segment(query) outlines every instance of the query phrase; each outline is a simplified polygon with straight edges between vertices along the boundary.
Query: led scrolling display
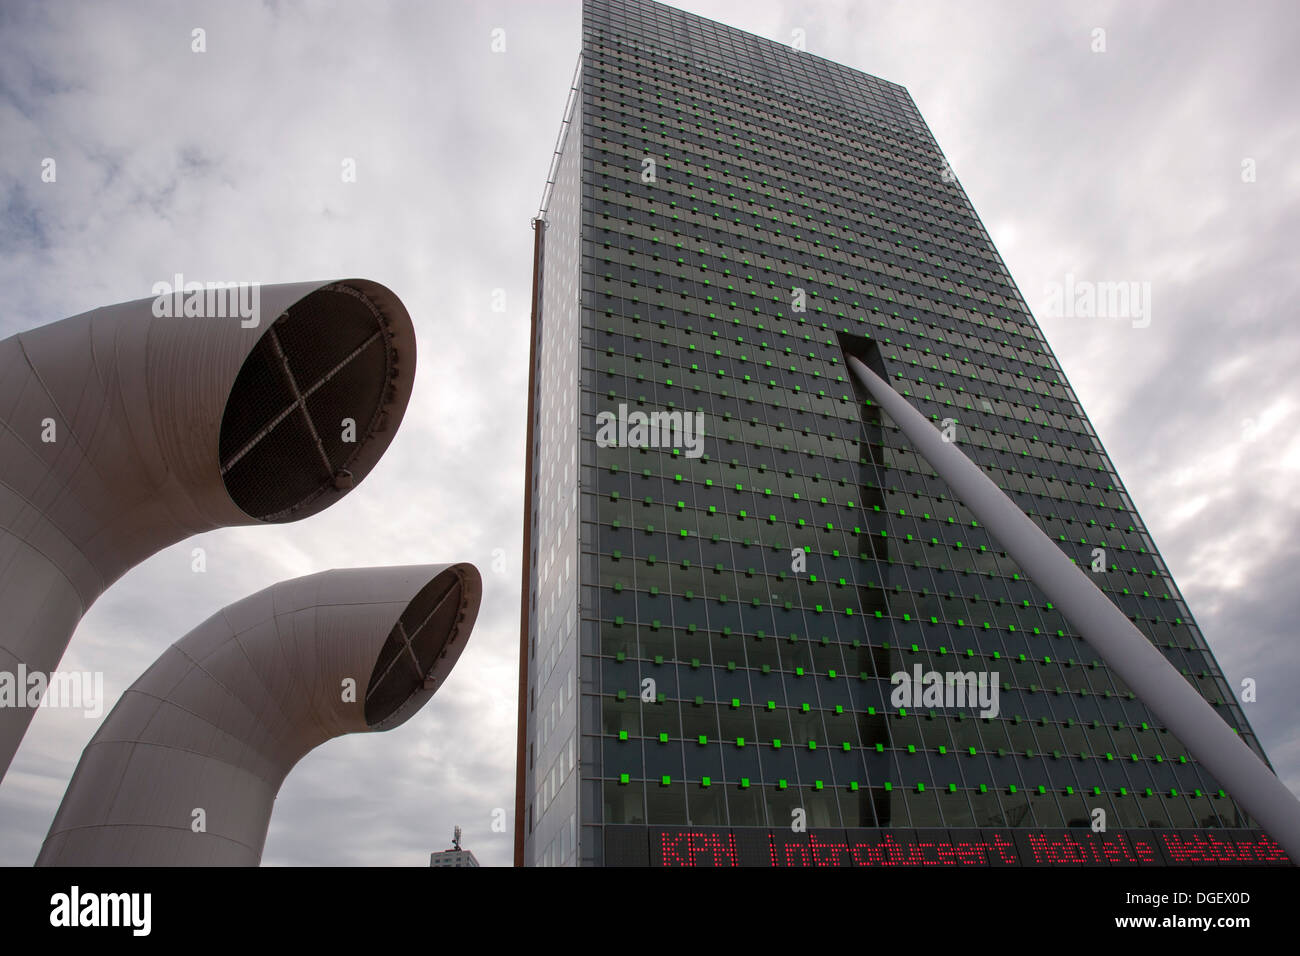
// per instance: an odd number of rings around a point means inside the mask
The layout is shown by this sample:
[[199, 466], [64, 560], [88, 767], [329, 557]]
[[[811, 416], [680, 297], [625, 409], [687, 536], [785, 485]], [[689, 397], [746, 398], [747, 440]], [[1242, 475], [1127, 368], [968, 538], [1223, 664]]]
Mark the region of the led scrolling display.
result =
[[610, 827], [607, 833], [607, 852], [613, 865], [648, 865], [656, 867], [934, 867], [1047, 866], [1290, 865], [1290, 861], [1279, 845], [1265, 834], [1247, 830], [1141, 830], [1105, 833], [1059, 829], [942, 830], [899, 833], [881, 830], [787, 832], [768, 829], [650, 828], [648, 839], [643, 828]]

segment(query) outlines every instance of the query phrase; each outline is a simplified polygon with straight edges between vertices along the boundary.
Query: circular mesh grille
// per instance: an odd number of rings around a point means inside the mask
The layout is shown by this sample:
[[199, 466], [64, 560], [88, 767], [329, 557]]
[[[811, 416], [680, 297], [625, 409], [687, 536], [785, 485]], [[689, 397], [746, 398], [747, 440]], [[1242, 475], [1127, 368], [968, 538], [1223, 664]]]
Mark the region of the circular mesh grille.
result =
[[464, 598], [462, 579], [456, 571], [448, 570], [440, 574], [422, 589], [407, 607], [386, 640], [371, 675], [365, 697], [365, 718], [368, 725], [373, 726], [389, 717], [414, 694], [424, 688], [424, 680], [432, 673], [439, 658], [455, 638]]
[[370, 300], [352, 287], [336, 285], [319, 289], [290, 307], [264, 334], [244, 362], [234, 384], [223, 415], [219, 450], [222, 476], [231, 499], [248, 515], [269, 522], [292, 520], [301, 509], [327, 494], [344, 494], [361, 475], [352, 475], [348, 468], [381, 421], [395, 357], [385, 320]]

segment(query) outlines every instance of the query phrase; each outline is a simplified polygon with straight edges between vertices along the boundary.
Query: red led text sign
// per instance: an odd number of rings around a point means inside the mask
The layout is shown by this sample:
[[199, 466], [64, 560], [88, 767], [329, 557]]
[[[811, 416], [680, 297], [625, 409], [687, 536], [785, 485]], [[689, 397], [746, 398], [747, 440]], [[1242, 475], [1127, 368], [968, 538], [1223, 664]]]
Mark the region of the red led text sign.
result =
[[1085, 829], [907, 830], [818, 830], [802, 833], [753, 828], [682, 828], [610, 826], [606, 828], [606, 865], [646, 865], [656, 867], [738, 867], [745, 866], [803, 868], [838, 867], [1142, 866], [1290, 865], [1290, 860], [1276, 842], [1257, 830], [1118, 830], [1098, 834]]

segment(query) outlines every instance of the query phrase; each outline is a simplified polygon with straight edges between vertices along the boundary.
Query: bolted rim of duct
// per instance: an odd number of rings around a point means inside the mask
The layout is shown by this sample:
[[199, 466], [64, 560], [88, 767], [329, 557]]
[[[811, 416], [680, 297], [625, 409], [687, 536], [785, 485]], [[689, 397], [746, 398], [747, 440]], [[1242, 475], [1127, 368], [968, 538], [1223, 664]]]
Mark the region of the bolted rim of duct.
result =
[[363, 479], [386, 450], [409, 401], [415, 359], [414, 334], [409, 315], [396, 296], [381, 285], [363, 280], [347, 280], [324, 285], [294, 303], [267, 328], [242, 363], [223, 410], [218, 449], [221, 478], [232, 501], [251, 517], [271, 524], [292, 521], [323, 511]]
[[382, 646], [368, 682], [364, 703], [364, 717], [369, 729], [376, 731], [389, 729], [402, 723], [423, 706], [442, 684], [460, 656], [477, 617], [482, 591], [481, 577], [473, 564], [461, 563], [446, 568], [425, 585], [407, 605]]

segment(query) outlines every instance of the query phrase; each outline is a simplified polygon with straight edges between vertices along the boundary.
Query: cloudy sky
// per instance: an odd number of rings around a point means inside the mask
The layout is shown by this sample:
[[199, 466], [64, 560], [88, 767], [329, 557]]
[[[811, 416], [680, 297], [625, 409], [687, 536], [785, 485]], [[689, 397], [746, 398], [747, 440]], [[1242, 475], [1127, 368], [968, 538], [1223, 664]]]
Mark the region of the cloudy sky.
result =
[[[486, 866], [510, 863], [511, 833], [492, 831], [493, 810], [513, 811], [519, 574], [531, 230], [580, 41], [578, 0], [366, 3], [6, 2], [0, 9], [0, 281], [8, 290], [0, 337], [112, 302], [141, 298], [171, 276], [270, 283], [345, 277], [374, 278], [400, 295], [416, 323], [420, 351], [413, 403], [387, 455], [360, 488], [329, 511], [293, 525], [212, 532], [157, 554], [110, 587], [79, 625], [61, 669], [104, 671], [108, 706], [172, 642], [220, 608], [275, 581], [333, 567], [471, 560], [484, 572], [484, 604], [470, 644], [445, 688], [411, 721], [392, 733], [335, 739], [305, 758], [282, 787], [265, 849], [265, 864], [420, 865], [462, 825], [465, 843]], [[1300, 10], [1292, 3], [773, 2], [769, 0], [684, 0], [685, 9], [784, 43], [802, 28], [809, 51], [907, 86], [1042, 326], [1233, 685], [1256, 677], [1259, 699], [1246, 710], [1283, 780], [1300, 792], [1300, 642], [1293, 617], [1300, 550], [1300, 379], [1300, 271], [1293, 266], [1300, 229], [1300, 64], [1293, 53]], [[71, 711], [41, 710], [0, 788], [0, 864], [31, 864], [96, 721]], [[1152, 321], [1046, 317], [1047, 288], [1068, 280], [1149, 282]], [[192, 547], [207, 549], [208, 573], [190, 572]], [[56, 160], [56, 182], [41, 181], [44, 158]], [[192, 51], [194, 28], [206, 31], [206, 53]], [[344, 160], [356, 161], [356, 183], [342, 182]], [[494, 290], [505, 290], [505, 312], [492, 311]], [[495, 29], [504, 30], [505, 51], [492, 52]]]

